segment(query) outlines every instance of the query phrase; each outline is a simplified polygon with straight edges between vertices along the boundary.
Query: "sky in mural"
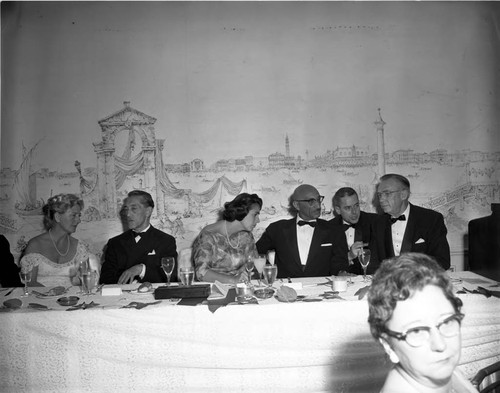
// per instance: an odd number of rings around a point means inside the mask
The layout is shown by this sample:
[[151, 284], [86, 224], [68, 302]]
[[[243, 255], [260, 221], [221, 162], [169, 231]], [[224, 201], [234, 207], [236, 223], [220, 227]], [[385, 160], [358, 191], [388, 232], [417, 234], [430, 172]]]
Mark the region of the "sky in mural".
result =
[[165, 163], [180, 163], [201, 157], [208, 165], [216, 159], [249, 155], [266, 156], [277, 151], [284, 152], [284, 135], [290, 136], [292, 155], [312, 158], [338, 146], [367, 146], [376, 153], [375, 122], [379, 106], [386, 123], [386, 151], [408, 148], [423, 152], [441, 147], [450, 150], [467, 148], [488, 151], [499, 144], [498, 123], [493, 114], [499, 110], [494, 94], [498, 89], [497, 74], [498, 36], [493, 27], [498, 14], [493, 13], [492, 6], [466, 2], [415, 3], [203, 2], [109, 2], [83, 3], [67, 2], [34, 3], [11, 7], [2, 3], [2, 69], [2, 167], [17, 168], [21, 159], [21, 143], [30, 146], [42, 139], [33, 165], [71, 172], [75, 157], [93, 156], [92, 142], [100, 142], [100, 130], [97, 121], [121, 109], [124, 101], [131, 101], [131, 106], [156, 118], [156, 137], [165, 139]]

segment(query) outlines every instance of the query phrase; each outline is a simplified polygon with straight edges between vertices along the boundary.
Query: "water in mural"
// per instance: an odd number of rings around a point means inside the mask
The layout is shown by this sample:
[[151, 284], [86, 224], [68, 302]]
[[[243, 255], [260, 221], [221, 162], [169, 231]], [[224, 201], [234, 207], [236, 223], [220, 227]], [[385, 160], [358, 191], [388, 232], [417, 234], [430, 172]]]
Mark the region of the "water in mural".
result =
[[[287, 135], [278, 151], [265, 157], [255, 157], [250, 150], [242, 157], [219, 157], [210, 167], [195, 157], [188, 163], [165, 165], [163, 159], [163, 139], [157, 139], [154, 127], [156, 119], [133, 108], [126, 102], [123, 109], [98, 122], [102, 132], [102, 140], [89, 147], [89, 156], [76, 158], [73, 172], [65, 173], [56, 170], [33, 168], [31, 161], [37, 153], [37, 145], [23, 146], [21, 166], [14, 170], [2, 169], [0, 180], [0, 231], [9, 239], [13, 253], [18, 257], [29, 239], [43, 231], [41, 207], [50, 196], [59, 193], [73, 193], [81, 195], [85, 203], [82, 219], [75, 236], [89, 243], [96, 254], [100, 254], [107, 240], [123, 231], [118, 215], [124, 198], [131, 189], [145, 189], [155, 197], [156, 205], [152, 222], [154, 226], [176, 237], [179, 249], [189, 246], [194, 238], [204, 226], [215, 221], [220, 207], [240, 192], [257, 193], [264, 201], [260, 223], [253, 233], [257, 240], [270, 222], [287, 217], [288, 198], [297, 184], [308, 183], [316, 186], [325, 198], [322, 215], [324, 219], [332, 219], [331, 197], [339, 187], [350, 186], [358, 191], [363, 211], [376, 211], [373, 195], [380, 171], [400, 173], [411, 181], [413, 203], [440, 211], [444, 216], [449, 233], [448, 237], [453, 253], [462, 253], [465, 246], [464, 237], [470, 219], [490, 214], [490, 203], [500, 201], [500, 152], [490, 153], [474, 151], [449, 152], [443, 149], [427, 152], [415, 152], [410, 149], [384, 153], [385, 160], [378, 160], [377, 152], [359, 146], [337, 147], [311, 159], [289, 155], [292, 142]], [[380, 150], [384, 150], [383, 121], [380, 114], [374, 120], [373, 137]], [[97, 158], [96, 163], [81, 163], [91, 155], [92, 148]]]

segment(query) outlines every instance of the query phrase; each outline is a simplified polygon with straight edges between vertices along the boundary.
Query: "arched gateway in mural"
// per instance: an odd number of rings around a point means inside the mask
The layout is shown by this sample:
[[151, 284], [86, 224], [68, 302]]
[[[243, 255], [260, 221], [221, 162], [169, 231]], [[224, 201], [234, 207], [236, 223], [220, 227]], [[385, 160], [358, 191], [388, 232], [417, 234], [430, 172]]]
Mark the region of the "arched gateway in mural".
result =
[[[136, 174], [140, 171], [144, 171], [142, 189], [150, 193], [156, 198], [156, 203], [159, 213], [162, 214], [164, 209], [164, 196], [160, 186], [162, 163], [161, 152], [163, 148], [164, 140], [156, 139], [154, 126], [156, 119], [130, 107], [130, 102], [125, 101], [123, 109], [99, 121], [102, 133], [102, 141], [94, 144], [94, 150], [97, 155], [97, 207], [104, 216], [117, 216], [117, 191], [123, 184], [126, 177]], [[117, 155], [115, 143], [117, 135], [122, 132], [127, 132], [129, 136], [122, 156]], [[132, 156], [136, 141], [136, 132], [142, 141], [142, 149], [139, 154]]]
[[[96, 207], [103, 217], [116, 217], [118, 206], [118, 192], [128, 177], [138, 174], [141, 176], [141, 188], [151, 194], [156, 200], [156, 214], [161, 217], [165, 212], [165, 197], [178, 199], [186, 197], [189, 203], [206, 203], [212, 200], [216, 195], [218, 190], [223, 189], [230, 195], [238, 195], [246, 185], [245, 179], [235, 183], [223, 176], [215, 180], [213, 185], [206, 191], [199, 193], [193, 193], [191, 189], [182, 189], [175, 187], [169, 178], [164, 166], [162, 154], [165, 140], [156, 138], [154, 125], [157, 119], [145, 114], [131, 107], [129, 102], [125, 100], [123, 109], [99, 121], [102, 133], [102, 141], [94, 144], [94, 150], [97, 156], [97, 187], [94, 191]], [[127, 134], [125, 145], [121, 155], [117, 154], [117, 136], [123, 132]], [[140, 152], [134, 155], [137, 143], [137, 135], [140, 139], [141, 145]]]

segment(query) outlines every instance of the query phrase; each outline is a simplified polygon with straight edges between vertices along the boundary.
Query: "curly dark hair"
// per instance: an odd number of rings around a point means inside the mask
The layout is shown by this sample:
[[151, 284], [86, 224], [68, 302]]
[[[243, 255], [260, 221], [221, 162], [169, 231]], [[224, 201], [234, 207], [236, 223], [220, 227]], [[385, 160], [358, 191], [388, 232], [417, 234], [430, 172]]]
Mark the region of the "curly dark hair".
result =
[[55, 222], [54, 217], [55, 213], [64, 214], [68, 209], [72, 208], [77, 205], [83, 210], [84, 206], [83, 200], [77, 196], [73, 194], [58, 194], [48, 199], [47, 203], [43, 206], [42, 210], [44, 215], [43, 220], [43, 224], [46, 230], [50, 229], [54, 226]]
[[368, 293], [369, 315], [368, 320], [371, 332], [375, 339], [380, 338], [385, 329], [386, 324], [391, 318], [398, 301], [403, 301], [413, 296], [415, 292], [421, 290], [428, 285], [434, 285], [442, 289], [444, 296], [449, 300], [455, 311], [459, 314], [463, 301], [454, 295], [452, 282], [444, 270], [432, 257], [419, 253], [407, 253], [384, 261], [373, 276], [373, 281]]
[[222, 219], [231, 222], [235, 220], [242, 221], [247, 215], [251, 208], [254, 204], [258, 204], [261, 209], [263, 204], [263, 203], [261, 198], [256, 194], [240, 193], [242, 194], [237, 195], [233, 200], [224, 204], [224, 209], [222, 212]]

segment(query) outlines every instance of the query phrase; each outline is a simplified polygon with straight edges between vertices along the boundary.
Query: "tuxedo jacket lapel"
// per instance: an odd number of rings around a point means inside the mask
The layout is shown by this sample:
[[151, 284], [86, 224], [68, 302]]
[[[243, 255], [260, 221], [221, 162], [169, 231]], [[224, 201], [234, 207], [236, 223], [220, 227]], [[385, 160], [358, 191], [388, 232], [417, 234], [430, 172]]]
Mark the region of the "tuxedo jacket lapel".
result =
[[324, 229], [320, 226], [319, 222], [314, 230], [314, 231], [310, 246], [308, 253], [308, 259], [307, 257], [306, 267], [312, 261], [314, 260], [315, 256], [315, 255], [320, 249], [323, 237]]
[[297, 220], [293, 219], [289, 221], [289, 224], [284, 229], [284, 239], [287, 239], [290, 247], [290, 253], [293, 259], [294, 265], [302, 270], [302, 264], [301, 264], [297, 238], [297, 231], [296, 227], [297, 227], [296, 221]]
[[390, 220], [389, 221], [390, 216], [386, 214], [385, 221], [384, 219], [385, 224], [384, 226], [385, 234], [384, 239], [385, 237], [385, 245], [386, 253], [387, 257], [393, 257], [395, 256], [392, 237], [392, 228]]
[[406, 252], [411, 252], [412, 248], [413, 241], [416, 224], [416, 219], [414, 213], [412, 216], [411, 211], [411, 206], [410, 209], [410, 213], [406, 227], [401, 248], [401, 253]]

